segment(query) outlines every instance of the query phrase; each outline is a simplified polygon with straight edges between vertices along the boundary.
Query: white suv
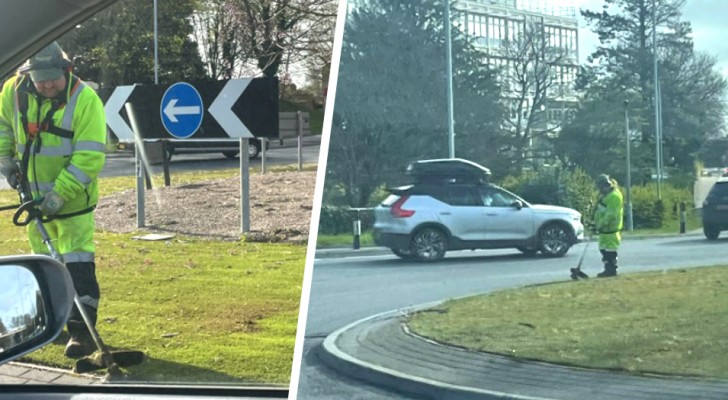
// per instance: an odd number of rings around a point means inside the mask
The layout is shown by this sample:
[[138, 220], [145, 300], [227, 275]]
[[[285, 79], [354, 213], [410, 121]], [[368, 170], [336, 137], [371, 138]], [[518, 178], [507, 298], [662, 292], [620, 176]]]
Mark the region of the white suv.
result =
[[[429, 168], [425, 174], [415, 174], [415, 184], [388, 190], [392, 194], [375, 208], [374, 238], [377, 245], [389, 248], [399, 257], [424, 261], [434, 261], [442, 258], [448, 250], [495, 248], [516, 248], [529, 256], [540, 252], [548, 257], [564, 256], [572, 245], [583, 239], [584, 229], [579, 212], [569, 208], [546, 205], [532, 205], [516, 195], [486, 181], [480, 176], [465, 173], [443, 176]], [[478, 166], [462, 159], [421, 161], [417, 164], [428, 163], [437, 170], [436, 164], [466, 163]], [[409, 171], [415, 170], [410, 166]]]

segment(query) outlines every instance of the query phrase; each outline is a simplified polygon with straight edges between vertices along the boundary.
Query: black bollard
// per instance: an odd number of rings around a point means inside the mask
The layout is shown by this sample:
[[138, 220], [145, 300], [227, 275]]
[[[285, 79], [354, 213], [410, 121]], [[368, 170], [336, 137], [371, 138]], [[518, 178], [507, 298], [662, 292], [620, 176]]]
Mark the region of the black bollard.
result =
[[361, 222], [358, 211], [357, 212], [357, 218], [353, 223], [353, 233], [354, 237], [353, 244], [353, 249], [356, 250], [360, 249], [361, 243], [360, 244], [361, 228]]

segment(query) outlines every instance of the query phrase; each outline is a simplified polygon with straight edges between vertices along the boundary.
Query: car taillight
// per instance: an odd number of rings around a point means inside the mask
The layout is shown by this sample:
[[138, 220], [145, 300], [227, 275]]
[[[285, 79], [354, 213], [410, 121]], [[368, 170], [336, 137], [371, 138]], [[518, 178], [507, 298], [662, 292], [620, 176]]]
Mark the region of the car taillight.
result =
[[413, 210], [402, 209], [403, 205], [410, 196], [402, 196], [396, 201], [392, 205], [390, 211], [391, 215], [396, 218], [407, 218], [412, 216], [416, 212]]

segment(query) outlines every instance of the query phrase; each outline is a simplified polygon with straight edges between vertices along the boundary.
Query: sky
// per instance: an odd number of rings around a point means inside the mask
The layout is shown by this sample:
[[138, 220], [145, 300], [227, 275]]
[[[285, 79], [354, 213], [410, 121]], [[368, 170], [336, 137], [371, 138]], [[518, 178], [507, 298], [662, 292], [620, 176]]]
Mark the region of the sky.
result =
[[[728, 78], [728, 27], [725, 23], [726, 15], [728, 15], [728, 0], [687, 0], [683, 10], [682, 19], [691, 23], [695, 50], [713, 55], [717, 60], [717, 66], [722, 73], [724, 77]], [[580, 62], [585, 62], [586, 58], [595, 50], [598, 43], [598, 38], [590, 29], [583, 17], [579, 13], [579, 50]], [[595, 11], [601, 11], [603, 0], [529, 0], [535, 3], [540, 2], [550, 4], [557, 3], [563, 6], [568, 6]]]

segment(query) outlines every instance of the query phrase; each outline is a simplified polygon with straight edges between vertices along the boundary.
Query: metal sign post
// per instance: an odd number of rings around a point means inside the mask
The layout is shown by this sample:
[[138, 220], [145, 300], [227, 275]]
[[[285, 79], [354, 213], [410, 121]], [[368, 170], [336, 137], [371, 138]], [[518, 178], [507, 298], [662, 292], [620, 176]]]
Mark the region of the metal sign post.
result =
[[132, 129], [134, 133], [135, 143], [136, 192], [137, 194], [137, 228], [141, 228], [145, 227], [145, 187], [144, 182], [145, 176], [145, 169], [143, 164], [144, 156], [144, 144], [140, 134], [134, 113], [130, 103], [126, 103], [125, 106], [127, 114], [129, 118]]
[[248, 152], [249, 140], [246, 138], [240, 138], [240, 164], [241, 190], [240, 194], [241, 208], [241, 233], [246, 233], [250, 232], [249, 181], [249, 161]]
[[263, 175], [266, 171], [266, 159], [267, 141], [264, 137], [260, 140], [261, 144], [261, 172]]
[[297, 131], [297, 135], [298, 153], [297, 151], [298, 159], [298, 171], [301, 172], [302, 170], [303, 157], [302, 154], [302, 148], [303, 126], [303, 119], [302, 114], [299, 110], [297, 113], [297, 122], [296, 127]]

